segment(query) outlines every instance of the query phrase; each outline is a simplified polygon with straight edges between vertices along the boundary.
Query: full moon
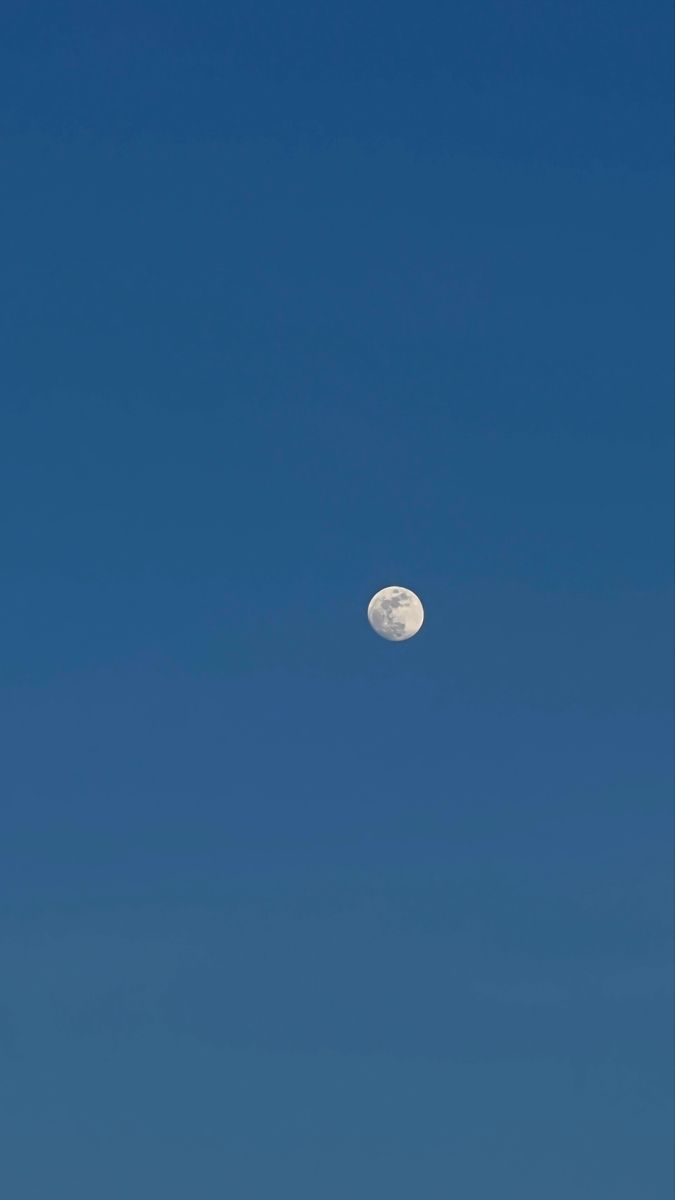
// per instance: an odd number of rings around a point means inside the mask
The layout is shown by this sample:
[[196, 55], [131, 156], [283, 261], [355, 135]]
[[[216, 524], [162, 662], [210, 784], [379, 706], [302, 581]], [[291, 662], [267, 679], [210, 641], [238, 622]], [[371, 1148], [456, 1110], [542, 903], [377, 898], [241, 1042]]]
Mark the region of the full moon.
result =
[[395, 641], [407, 640], [416, 634], [421, 628], [424, 618], [423, 606], [417, 595], [409, 589], [396, 586], [388, 586], [377, 592], [369, 603], [367, 613], [370, 624], [377, 634], [388, 640]]

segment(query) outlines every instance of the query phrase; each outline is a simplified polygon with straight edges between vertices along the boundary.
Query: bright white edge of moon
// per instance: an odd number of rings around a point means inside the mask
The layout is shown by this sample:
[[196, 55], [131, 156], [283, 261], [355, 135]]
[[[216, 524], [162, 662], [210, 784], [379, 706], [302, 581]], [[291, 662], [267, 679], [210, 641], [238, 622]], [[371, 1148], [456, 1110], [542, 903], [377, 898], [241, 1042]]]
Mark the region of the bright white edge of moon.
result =
[[416, 594], [409, 589], [392, 585], [382, 589], [375, 594], [370, 601], [367, 612], [370, 625], [379, 636], [391, 641], [402, 641], [410, 638], [419, 632], [424, 620], [424, 612], [422, 604]]

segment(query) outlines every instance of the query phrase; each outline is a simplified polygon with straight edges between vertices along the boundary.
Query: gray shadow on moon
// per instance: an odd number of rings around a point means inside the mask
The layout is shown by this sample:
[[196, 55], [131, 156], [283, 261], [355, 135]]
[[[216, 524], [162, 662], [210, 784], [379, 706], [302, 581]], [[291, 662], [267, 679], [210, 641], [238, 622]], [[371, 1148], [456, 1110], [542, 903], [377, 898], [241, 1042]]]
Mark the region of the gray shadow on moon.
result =
[[408, 592], [402, 591], [397, 594], [393, 594], [380, 601], [371, 611], [370, 616], [371, 623], [377, 632], [389, 640], [404, 640], [406, 636], [406, 621], [396, 620], [395, 613], [396, 608], [406, 607], [408, 602]]

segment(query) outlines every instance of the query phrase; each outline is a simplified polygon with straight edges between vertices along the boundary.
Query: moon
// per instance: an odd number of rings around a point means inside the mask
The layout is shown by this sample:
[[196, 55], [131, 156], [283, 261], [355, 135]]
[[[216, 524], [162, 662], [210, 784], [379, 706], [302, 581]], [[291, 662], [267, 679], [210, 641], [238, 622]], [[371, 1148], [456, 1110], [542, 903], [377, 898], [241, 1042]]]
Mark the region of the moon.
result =
[[368, 606], [367, 614], [370, 625], [379, 636], [391, 641], [402, 641], [410, 638], [419, 632], [424, 620], [424, 612], [422, 604], [417, 595], [409, 589], [397, 586], [388, 586], [377, 592], [372, 598]]

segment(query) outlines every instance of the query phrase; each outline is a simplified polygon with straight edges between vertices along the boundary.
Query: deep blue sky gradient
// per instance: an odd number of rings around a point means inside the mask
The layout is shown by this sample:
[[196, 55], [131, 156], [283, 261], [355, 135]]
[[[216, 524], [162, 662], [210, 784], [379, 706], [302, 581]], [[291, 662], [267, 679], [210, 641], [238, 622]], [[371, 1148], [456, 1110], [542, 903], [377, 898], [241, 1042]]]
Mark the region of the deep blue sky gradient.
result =
[[[1, 423], [2, 748], [0, 830], [2, 1193], [10, 1200], [346, 1200], [636, 1200], [668, 1200], [672, 1191], [672, 457], [671, 14], [666, 0], [345, 4], [25, 3], [7, 0], [0, 56], [0, 201], [3, 217]], [[413, 586], [427, 607], [422, 635], [401, 646], [377, 640], [364, 619], [369, 595], [388, 582]]]

